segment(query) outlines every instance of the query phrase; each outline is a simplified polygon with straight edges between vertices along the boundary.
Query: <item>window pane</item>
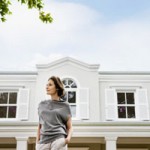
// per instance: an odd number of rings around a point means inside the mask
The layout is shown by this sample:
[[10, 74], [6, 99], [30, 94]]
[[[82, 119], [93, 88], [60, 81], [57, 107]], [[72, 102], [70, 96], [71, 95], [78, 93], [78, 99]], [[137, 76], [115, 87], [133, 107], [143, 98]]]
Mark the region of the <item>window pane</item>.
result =
[[72, 91], [69, 91], [68, 94], [68, 102], [71, 103], [76, 103], [76, 92]]
[[10, 93], [9, 96], [9, 104], [16, 104], [17, 102], [17, 93]]
[[0, 104], [7, 104], [8, 100], [8, 93], [0, 93]]
[[77, 88], [77, 86], [75, 82], [71, 85], [71, 88]]
[[135, 118], [135, 107], [127, 107], [128, 118]]
[[134, 104], [134, 93], [126, 93], [127, 100], [127, 104]]
[[68, 85], [70, 85], [74, 82], [73, 81], [69, 79], [68, 81]]
[[76, 117], [76, 106], [74, 105], [69, 106], [71, 107], [71, 109], [72, 117]]
[[77, 86], [75, 82], [74, 81], [74, 80], [67, 78], [61, 81], [63, 82], [65, 88], [77, 88]]
[[62, 97], [61, 97], [64, 101], [68, 101], [67, 98], [68, 92], [65, 92], [65, 95]]
[[117, 93], [117, 96], [118, 104], [125, 104], [125, 93]]
[[6, 118], [7, 111], [7, 107], [5, 106], [0, 106], [0, 118]]
[[16, 116], [16, 106], [10, 106], [9, 109], [8, 114], [8, 118], [15, 118]]
[[118, 117], [121, 118], [126, 118], [126, 108], [123, 106], [118, 106]]
[[67, 85], [67, 80], [63, 80], [62, 83], [63, 81], [64, 86]]

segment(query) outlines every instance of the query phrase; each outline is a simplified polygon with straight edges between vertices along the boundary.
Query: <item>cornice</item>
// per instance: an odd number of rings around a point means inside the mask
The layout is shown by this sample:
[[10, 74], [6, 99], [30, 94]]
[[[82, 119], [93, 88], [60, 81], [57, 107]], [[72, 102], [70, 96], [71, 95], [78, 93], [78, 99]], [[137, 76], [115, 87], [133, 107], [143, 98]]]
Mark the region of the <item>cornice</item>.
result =
[[29, 82], [35, 82], [37, 78], [38, 73], [36, 72], [28, 72], [24, 71], [26, 72], [22, 71], [24, 72], [20, 71], [22, 72], [16, 72], [18, 71], [14, 72], [10, 71], [11, 72], [6, 71], [8, 72], [0, 72], [0, 82], [9, 82], [13, 81], [18, 82], [24, 81]]
[[148, 72], [103, 72], [99, 73], [99, 81], [102, 82], [109, 82], [113, 81], [118, 82], [150, 82], [150, 73]]
[[83, 62], [70, 57], [65, 57], [63, 58], [58, 60], [45, 64], [38, 64], [36, 65], [37, 69], [46, 69], [53, 68], [53, 67], [68, 63], [70, 63], [78, 65], [79, 67], [83, 67], [90, 70], [94, 70], [98, 71], [100, 65], [98, 64], [88, 64]]
[[3, 75], [36, 75], [39, 74], [35, 71], [0, 71], [0, 76]]
[[137, 75], [146, 75], [150, 76], [150, 71], [99, 71], [99, 75], [106, 75], [104, 76], [109, 75], [131, 75], [129, 76], [134, 75], [132, 76]]
[[[106, 122], [73, 122], [73, 137], [117, 137], [149, 137], [150, 135], [150, 122]], [[37, 130], [38, 122], [1, 122], [0, 125], [0, 137], [32, 137], [36, 136]]]
[[[149, 126], [150, 128], [150, 121], [134, 121], [132, 122], [128, 121], [124, 122], [120, 121], [121, 122], [117, 121], [112, 122], [114, 121], [97, 122], [93, 122], [81, 121], [73, 121], [73, 126], [80, 126], [95, 127], [99, 126], [100, 127], [105, 126], [103, 127], [107, 126], [111, 127], [110, 126], [114, 127], [113, 126], [119, 127], [118, 126], [122, 127], [125, 126], [123, 127], [128, 126]], [[24, 126], [22, 127], [30, 126], [34, 126], [38, 125], [38, 122], [21, 121], [20, 121], [0, 121], [0, 127], [3, 126], [9, 126], [7, 127], [12, 126], [12, 127], [15, 126]]]

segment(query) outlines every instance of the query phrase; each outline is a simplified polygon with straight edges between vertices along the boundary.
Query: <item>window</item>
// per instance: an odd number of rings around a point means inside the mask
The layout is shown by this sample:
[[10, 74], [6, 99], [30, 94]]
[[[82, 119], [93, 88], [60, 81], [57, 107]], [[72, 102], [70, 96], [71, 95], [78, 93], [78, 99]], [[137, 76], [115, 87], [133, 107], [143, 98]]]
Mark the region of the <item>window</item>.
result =
[[150, 119], [149, 112], [149, 104], [147, 94], [147, 89], [138, 88], [136, 89], [122, 89], [108, 88], [110, 89], [105, 89], [105, 111], [105, 116], [106, 120], [112, 121], [115, 120], [136, 120], [147, 121]]
[[17, 92], [15, 91], [0, 91], [0, 119], [5, 118], [16, 118], [17, 102]]
[[65, 100], [70, 104], [72, 115], [73, 119], [80, 119], [85, 120], [89, 119], [89, 88], [85, 88], [85, 87], [83, 88], [79, 87], [75, 81], [71, 78], [65, 78], [63, 79], [62, 80], [62, 81], [64, 85], [66, 93], [64, 97], [62, 98]]
[[26, 120], [28, 119], [28, 115], [29, 93], [29, 89], [27, 88], [20, 88], [12, 87], [12, 89], [10, 89], [9, 85], [8, 87], [4, 86], [4, 90], [2, 87], [0, 90], [0, 121], [7, 120]]
[[66, 94], [64, 98], [65, 100], [69, 102], [71, 109], [72, 113], [72, 117], [75, 117], [73, 118], [77, 117], [77, 86], [76, 82], [72, 79], [68, 78], [66, 78], [62, 80], [63, 83], [65, 88]]
[[135, 111], [135, 99], [134, 92], [117, 92], [117, 104], [118, 114], [118, 118], [127, 119], [132, 118], [136, 118]]

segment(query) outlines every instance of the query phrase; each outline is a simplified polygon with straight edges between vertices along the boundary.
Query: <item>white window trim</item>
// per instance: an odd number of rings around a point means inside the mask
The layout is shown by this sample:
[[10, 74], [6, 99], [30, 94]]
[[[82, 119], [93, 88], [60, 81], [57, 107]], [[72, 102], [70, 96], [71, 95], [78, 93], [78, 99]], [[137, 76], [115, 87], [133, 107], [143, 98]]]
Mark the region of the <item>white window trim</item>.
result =
[[75, 102], [76, 106], [76, 117], [72, 117], [72, 120], [78, 121], [79, 119], [80, 121], [79, 114], [80, 116], [79, 111], [79, 92], [80, 86], [79, 81], [72, 76], [67, 75], [69, 76], [65, 75], [67, 76], [62, 76], [61, 78], [62, 80], [66, 79], [70, 79], [74, 81], [76, 83], [77, 87], [78, 88], [65, 88], [65, 91], [75, 91], [76, 93], [76, 104]]
[[[2, 87], [0, 87], [0, 91], [3, 92], [16, 92], [17, 94], [17, 99], [16, 108], [17, 106], [16, 113], [16, 117], [14, 118], [0, 118], [0, 122], [3, 121], [17, 121], [28, 120], [28, 113], [29, 105], [28, 107], [29, 101], [29, 91], [30, 91], [29, 89], [22, 86], [21, 87], [19, 86], [13, 86], [15, 87], [11, 86], [6, 86], [6, 84], [4, 88]], [[26, 101], [25, 102], [21, 102], [20, 95], [24, 94], [22, 93], [25, 89], [25, 94], [27, 95], [24, 95], [28, 97], [26, 97]], [[25, 116], [21, 116], [20, 112], [18, 111], [22, 111], [21, 107], [23, 107], [23, 105], [25, 110], [26, 108], [26, 114], [23, 115]], [[7, 105], [5, 104], [4, 104], [5, 106]]]
[[[136, 94], [137, 90], [142, 89], [144, 89], [140, 87], [142, 86], [136, 86], [134, 89], [132, 85], [130, 88], [125, 86], [126, 87], [122, 88], [124, 87], [116, 88], [115, 89], [117, 95], [117, 92], [133, 92], [134, 93], [135, 103], [135, 118], [127, 118], [121, 119], [123, 118], [118, 118], [118, 117], [117, 115], [116, 121], [127, 122], [139, 121], [140, 120], [139, 115], [139, 113], [137, 111], [138, 104], [137, 103], [137, 92]], [[117, 109], [116, 111], [118, 111]], [[117, 105], [118, 107], [118, 104]], [[118, 115], [118, 112], [117, 113]]]
[[[70, 79], [72, 80], [76, 83], [77, 87], [78, 88], [65, 88], [66, 91], [76, 91], [76, 117], [72, 117], [72, 119], [76, 121], [85, 120], [89, 119], [89, 88], [85, 88], [81, 87], [79, 81], [73, 77], [69, 76], [64, 76], [60, 79], [64, 80], [66, 79]], [[83, 91], [83, 89], [87, 91], [87, 95], [88, 99], [87, 97], [86, 102], [79, 101], [81, 96], [80, 93], [82, 89]], [[81, 110], [81, 105], [86, 105], [86, 108], [85, 112], [86, 110], [86, 115], [84, 114], [83, 116], [83, 112]], [[83, 97], [83, 94], [82, 95]]]
[[131, 84], [122, 84], [124, 85], [120, 84], [115, 85], [117, 84], [112, 84], [108, 86], [110, 87], [108, 88], [113, 88], [117, 90], [123, 89], [130, 90], [134, 90], [140, 88], [142, 88], [142, 85], [138, 85], [134, 84], [135, 85]]
[[79, 110], [78, 106], [79, 108], [78, 99], [79, 99], [78, 92], [78, 85], [77, 88], [65, 88], [65, 91], [68, 92], [69, 91], [76, 92], [76, 103], [69, 103], [71, 107], [71, 105], [77, 106], [76, 107], [76, 117], [72, 117], [73, 120], [79, 120]]
[[116, 90], [116, 94], [120, 92], [124, 93], [128, 93], [126, 92], [130, 93], [134, 93], [134, 101], [135, 103], [133, 104], [118, 104], [117, 102], [117, 114], [118, 116], [118, 106], [124, 106], [125, 107], [130, 106], [134, 107], [135, 111], [135, 118], [120, 118], [117, 116], [117, 120], [122, 121], [133, 121], [138, 120], [137, 114], [136, 109], [137, 111], [136, 106], [136, 97], [135, 95], [136, 89], [116, 89], [115, 92]]
[[[14, 121], [18, 120], [17, 117], [18, 101], [18, 97], [17, 99], [17, 103], [15, 104], [0, 104], [0, 106], [16, 106], [16, 117], [14, 118], [0, 118], [0, 121]], [[8, 93], [15, 92], [17, 93], [17, 97], [18, 95], [19, 89], [16, 89], [14, 86], [11, 90], [10, 87], [8, 87], [2, 88], [1, 86], [0, 91], [0, 92], [4, 92]]]
[[[115, 98], [115, 102], [114, 106], [117, 108], [114, 110], [116, 114], [116, 117], [113, 119], [108, 119], [106, 118], [107, 121], [116, 121], [121, 122], [119, 121], [124, 122], [135, 122], [140, 120], [139, 113], [137, 107], [138, 107], [137, 98], [137, 93], [136, 95], [137, 90], [142, 89], [144, 89], [140, 87], [142, 86], [113, 86], [116, 88], [109, 88], [107, 89], [114, 90], [115, 94], [114, 92]], [[135, 109], [135, 118], [119, 118], [118, 115], [118, 109], [117, 96], [117, 92], [132, 92], [134, 93], [135, 105], [134, 103]], [[106, 105], [106, 109], [107, 107], [109, 105]]]

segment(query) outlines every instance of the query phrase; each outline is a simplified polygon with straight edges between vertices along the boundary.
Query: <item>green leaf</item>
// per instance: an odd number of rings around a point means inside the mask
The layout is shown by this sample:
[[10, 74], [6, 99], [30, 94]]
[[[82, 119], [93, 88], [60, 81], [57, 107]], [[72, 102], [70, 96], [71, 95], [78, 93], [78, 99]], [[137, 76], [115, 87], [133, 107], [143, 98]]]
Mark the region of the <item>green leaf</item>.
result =
[[7, 20], [5, 18], [1, 18], [1, 21], [4, 22]]
[[[45, 7], [44, 6], [43, 0], [18, 0], [18, 3], [19, 1], [22, 5], [23, 4], [27, 5], [29, 9], [33, 9], [34, 8], [38, 10], [39, 12], [39, 16], [40, 20], [41, 20], [45, 23], [50, 23], [54, 20], [53, 19], [50, 14], [51, 13], [47, 13], [47, 14], [43, 11], [41, 10]], [[11, 6], [11, 1], [9, 0], [0, 0], [0, 21], [4, 22], [6, 21], [6, 17], [7, 15], [11, 15], [12, 13], [9, 8], [10, 4]]]
[[39, 17], [43, 22], [48, 23], [48, 22], [51, 23], [53, 22], [53, 18], [51, 17], [50, 13], [44, 14], [46, 13], [42, 11], [42, 13], [41, 11]]

